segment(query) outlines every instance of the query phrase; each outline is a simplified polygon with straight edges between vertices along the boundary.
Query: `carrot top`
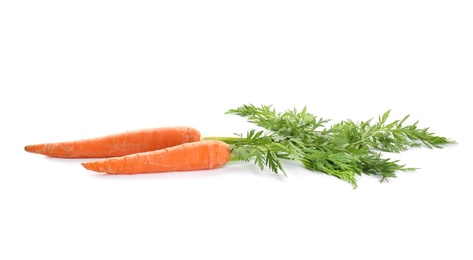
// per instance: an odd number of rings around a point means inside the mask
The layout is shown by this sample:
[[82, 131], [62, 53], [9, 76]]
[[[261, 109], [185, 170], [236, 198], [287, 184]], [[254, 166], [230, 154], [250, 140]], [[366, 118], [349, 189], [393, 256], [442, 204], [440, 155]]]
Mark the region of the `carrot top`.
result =
[[345, 120], [328, 127], [324, 127], [329, 121], [309, 113], [305, 107], [300, 111], [295, 109], [277, 113], [271, 106], [264, 106], [257, 107], [250, 104], [229, 110], [226, 114], [234, 114], [246, 118], [250, 122], [264, 129], [260, 130], [253, 129], [248, 131], [245, 137], [240, 134], [233, 137], [204, 137], [204, 140], [220, 140], [229, 144], [232, 152], [232, 160], [248, 161], [252, 159], [262, 169], [267, 167], [276, 173], [282, 172], [286, 174], [279, 159], [295, 160], [302, 163], [304, 167], [312, 171], [323, 172], [349, 182], [356, 188], [356, 176], [363, 174], [381, 176], [380, 182], [396, 177], [396, 171], [412, 171], [416, 168], [405, 167], [396, 160], [385, 158], [381, 152], [390, 152], [399, 153], [413, 147], [439, 148], [456, 142], [445, 137], [438, 136], [428, 130], [430, 128], [419, 128], [416, 123], [405, 125], [409, 115], [401, 119], [388, 122], [390, 110], [379, 116], [376, 122], [372, 119], [359, 122]]

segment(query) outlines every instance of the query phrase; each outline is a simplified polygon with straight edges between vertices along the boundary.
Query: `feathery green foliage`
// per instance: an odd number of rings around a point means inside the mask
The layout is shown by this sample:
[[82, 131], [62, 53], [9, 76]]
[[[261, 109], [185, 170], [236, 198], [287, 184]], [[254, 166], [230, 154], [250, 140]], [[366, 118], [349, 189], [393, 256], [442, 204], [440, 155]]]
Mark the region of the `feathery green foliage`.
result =
[[416, 123], [409, 125], [404, 125], [409, 116], [387, 123], [390, 110], [379, 116], [376, 123], [372, 119], [360, 122], [345, 120], [328, 127], [324, 126], [330, 121], [318, 117], [308, 112], [306, 106], [300, 111], [295, 109], [282, 112], [278, 112], [270, 106], [263, 105], [259, 107], [249, 104], [227, 111], [227, 114], [234, 114], [246, 118], [250, 122], [262, 128], [263, 130], [253, 129], [247, 132], [246, 136], [239, 134], [235, 137], [209, 137], [205, 139], [217, 139], [226, 142], [230, 145], [232, 153], [232, 160], [250, 161], [252, 158], [261, 170], [267, 167], [276, 173], [282, 172], [286, 174], [279, 159], [287, 159], [301, 162], [305, 168], [314, 171], [326, 173], [348, 182], [357, 187], [356, 176], [364, 174], [369, 175], [380, 175], [381, 182], [396, 177], [396, 171], [411, 171], [415, 168], [407, 168], [398, 161], [383, 157], [382, 152], [391, 152], [398, 153], [414, 147], [440, 148], [445, 145], [455, 142], [445, 137], [437, 136], [426, 128], [419, 128]]

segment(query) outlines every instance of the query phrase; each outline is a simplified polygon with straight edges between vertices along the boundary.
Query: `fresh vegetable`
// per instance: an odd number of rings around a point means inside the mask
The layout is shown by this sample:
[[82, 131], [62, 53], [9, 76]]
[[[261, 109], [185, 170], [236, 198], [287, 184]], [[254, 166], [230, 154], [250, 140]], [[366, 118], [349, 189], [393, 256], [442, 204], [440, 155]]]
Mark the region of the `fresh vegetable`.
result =
[[168, 127], [143, 129], [99, 137], [74, 141], [51, 143], [28, 145], [24, 148], [28, 152], [42, 154], [52, 157], [71, 158], [90, 158], [113, 157], [161, 149], [189, 142], [199, 141], [201, 137], [200, 132], [194, 128], [181, 126], [183, 127]]
[[112, 158], [82, 163], [85, 168], [94, 171], [112, 174], [126, 174], [213, 169], [220, 167], [231, 161], [253, 161], [262, 170], [267, 167], [277, 174], [281, 172], [286, 175], [282, 165], [282, 160], [292, 160], [300, 162], [306, 169], [331, 175], [357, 186], [356, 177], [363, 174], [379, 176], [381, 182], [394, 178], [397, 171], [412, 171], [416, 169], [407, 167], [398, 161], [383, 157], [388, 152], [400, 153], [413, 147], [441, 148], [456, 141], [436, 135], [427, 128], [418, 128], [418, 122], [406, 125], [409, 115], [401, 119], [388, 122], [390, 110], [379, 116], [377, 121], [371, 119], [359, 122], [345, 120], [325, 127], [329, 121], [309, 113], [305, 106], [300, 112], [296, 109], [278, 112], [270, 106], [255, 106], [250, 104], [228, 110], [226, 114], [234, 114], [245, 118], [259, 127], [248, 131], [246, 135], [238, 134], [232, 137], [205, 137], [200, 140], [200, 133], [191, 127], [173, 127], [133, 131], [97, 138], [70, 142], [43, 144], [26, 146], [25, 151], [56, 157], [74, 158], [89, 157], [112, 157]]
[[231, 161], [248, 161], [252, 159], [262, 169], [267, 167], [276, 173], [285, 173], [281, 163], [281, 159], [300, 161], [306, 169], [325, 173], [346, 181], [356, 187], [356, 176], [363, 174], [381, 176], [380, 182], [396, 177], [396, 171], [412, 171], [416, 168], [409, 168], [395, 160], [384, 158], [382, 152], [393, 152], [398, 153], [414, 147], [440, 148], [445, 145], [455, 143], [455, 142], [445, 137], [437, 136], [426, 128], [419, 128], [416, 123], [409, 125], [404, 125], [409, 115], [400, 120], [387, 122], [390, 111], [385, 112], [375, 123], [372, 118], [366, 121], [358, 122], [347, 120], [334, 124], [327, 128], [325, 126], [329, 121], [309, 113], [305, 107], [301, 111], [293, 110], [288, 110], [282, 113], [276, 111], [270, 106], [257, 107], [251, 104], [232, 109], [226, 113], [242, 116], [264, 130], [251, 129], [245, 136], [240, 134], [234, 137], [204, 137], [203, 140], [220, 140], [229, 144], [232, 154]]
[[81, 163], [86, 169], [99, 172], [104, 172], [110, 174], [130, 174], [143, 173], [166, 172], [180, 171], [203, 170], [218, 168], [226, 164], [230, 159], [230, 153], [229, 146], [223, 142], [215, 140], [208, 140], [181, 144], [176, 146], [149, 152], [139, 153], [118, 157], [104, 159], [96, 161]]

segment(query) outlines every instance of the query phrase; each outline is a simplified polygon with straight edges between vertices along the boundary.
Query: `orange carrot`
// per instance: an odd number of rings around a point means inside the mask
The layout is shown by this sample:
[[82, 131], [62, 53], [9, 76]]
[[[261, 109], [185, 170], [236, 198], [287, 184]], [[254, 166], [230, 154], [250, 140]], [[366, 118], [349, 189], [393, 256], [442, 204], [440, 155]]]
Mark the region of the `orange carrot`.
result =
[[31, 145], [27, 145], [24, 149], [28, 152], [41, 154], [52, 157], [69, 158], [91, 158], [114, 157], [166, 148], [184, 143], [200, 141], [200, 132], [194, 128], [188, 127], [163, 127], [159, 128], [142, 129], [133, 131], [129, 131], [116, 134], [93, 138], [66, 142], [48, 143]]
[[228, 144], [221, 141], [212, 140], [186, 143], [172, 147], [154, 151], [134, 154], [123, 156], [82, 163], [86, 169], [98, 172], [104, 172], [110, 174], [126, 174], [149, 173], [180, 171], [203, 170], [218, 168], [226, 164], [230, 159], [230, 152]]

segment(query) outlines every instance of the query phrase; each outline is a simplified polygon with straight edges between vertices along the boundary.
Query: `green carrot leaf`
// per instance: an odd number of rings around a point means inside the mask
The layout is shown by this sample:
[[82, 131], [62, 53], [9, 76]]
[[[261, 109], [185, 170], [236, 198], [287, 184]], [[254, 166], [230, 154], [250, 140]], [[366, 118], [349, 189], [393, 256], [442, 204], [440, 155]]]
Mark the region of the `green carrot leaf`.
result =
[[405, 125], [411, 115], [407, 115], [400, 120], [388, 121], [391, 109], [378, 116], [377, 123], [370, 119], [358, 122], [348, 119], [326, 126], [330, 121], [309, 113], [306, 106], [300, 110], [294, 109], [278, 112], [270, 105], [255, 106], [250, 103], [227, 111], [226, 113], [240, 116], [264, 130], [257, 130], [253, 129], [247, 132], [245, 136], [239, 134], [235, 137], [212, 137], [204, 139], [216, 139], [226, 142], [231, 146], [232, 160], [249, 161], [253, 159], [255, 164], [261, 169], [267, 168], [276, 173], [282, 172], [286, 175], [280, 160], [292, 160], [300, 162], [306, 169], [316, 172], [322, 172], [345, 181], [357, 188], [356, 177], [363, 174], [380, 176], [380, 182], [386, 182], [391, 178], [395, 178], [398, 171], [414, 171], [415, 168], [407, 167], [396, 160], [383, 157], [385, 153], [399, 153], [414, 147], [440, 148], [456, 142], [448, 138], [436, 135], [427, 128], [418, 128], [418, 121], [409, 125]]

